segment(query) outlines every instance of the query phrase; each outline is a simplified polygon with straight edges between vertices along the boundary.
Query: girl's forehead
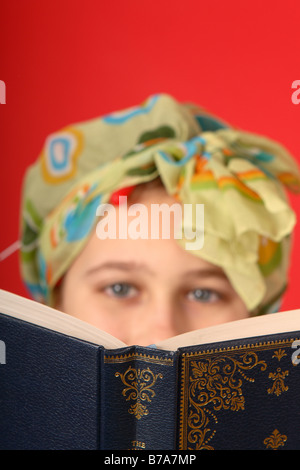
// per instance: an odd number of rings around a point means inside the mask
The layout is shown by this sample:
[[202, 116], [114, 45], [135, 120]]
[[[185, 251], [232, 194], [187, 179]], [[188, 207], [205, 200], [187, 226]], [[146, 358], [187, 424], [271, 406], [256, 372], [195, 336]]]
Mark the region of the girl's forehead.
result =
[[103, 276], [114, 272], [152, 279], [170, 279], [181, 278], [188, 281], [194, 278], [204, 277], [208, 278], [216, 277], [220, 279], [227, 279], [223, 270], [219, 267], [207, 261], [199, 256], [189, 252], [179, 245], [177, 241], [173, 239], [139, 239], [135, 240], [131, 239], [115, 239], [99, 240], [96, 234], [93, 234], [89, 241], [76, 260], [73, 265], [78, 272], [80, 271], [86, 276]]

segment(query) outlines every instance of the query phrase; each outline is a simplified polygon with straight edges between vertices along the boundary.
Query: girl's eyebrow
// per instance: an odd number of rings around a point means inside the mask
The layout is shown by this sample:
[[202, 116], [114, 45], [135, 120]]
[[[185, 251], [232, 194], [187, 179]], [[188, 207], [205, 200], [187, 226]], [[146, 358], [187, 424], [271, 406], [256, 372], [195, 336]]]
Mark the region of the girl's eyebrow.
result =
[[188, 271], [184, 273], [183, 273], [185, 277], [216, 277], [224, 279], [228, 279], [226, 275], [222, 269], [217, 267], [206, 267], [204, 268], [196, 269]]
[[104, 270], [120, 270], [128, 272], [131, 271], [144, 271], [148, 273], [149, 274], [154, 275], [154, 274], [149, 268], [149, 267], [143, 264], [132, 262], [109, 261], [95, 266], [87, 270], [86, 275], [88, 276], [100, 271], [100, 272]]
[[[88, 276], [93, 274], [99, 272], [106, 270], [119, 270], [127, 272], [134, 272], [132, 271], [144, 272], [153, 276], [156, 274], [145, 264], [132, 261], [109, 261], [97, 265], [87, 270], [86, 275]], [[220, 268], [216, 267], [205, 267], [182, 272], [182, 277], [201, 277], [205, 278], [212, 277], [216, 277], [227, 280], [227, 276]]]

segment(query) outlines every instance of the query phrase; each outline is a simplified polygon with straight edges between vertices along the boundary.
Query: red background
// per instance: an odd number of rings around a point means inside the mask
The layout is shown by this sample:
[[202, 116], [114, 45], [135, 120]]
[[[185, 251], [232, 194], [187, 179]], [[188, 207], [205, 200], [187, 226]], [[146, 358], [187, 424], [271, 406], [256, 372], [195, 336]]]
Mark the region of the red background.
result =
[[[48, 134], [66, 125], [137, 104], [153, 93], [166, 92], [181, 100], [189, 100], [201, 104], [235, 125], [250, 131], [267, 135], [281, 142], [300, 160], [300, 141], [299, 137], [300, 105], [291, 103], [292, 82], [300, 78], [299, 63], [300, 52], [299, 29], [300, 2], [296, 0], [275, 1], [245, 0], [206, 0], [116, 0], [104, 1], [50, 0], [0, 0], [0, 79], [5, 81], [7, 89], [6, 105], [0, 105], [1, 205], [1, 227], [0, 252], [18, 239], [20, 189], [25, 168], [36, 159]], [[17, 253], [0, 263], [0, 287], [26, 296], [20, 279]], [[292, 281], [283, 305], [283, 309], [300, 308], [298, 289], [300, 227], [296, 231], [291, 272]], [[291, 196], [292, 205], [300, 216], [300, 197]]]

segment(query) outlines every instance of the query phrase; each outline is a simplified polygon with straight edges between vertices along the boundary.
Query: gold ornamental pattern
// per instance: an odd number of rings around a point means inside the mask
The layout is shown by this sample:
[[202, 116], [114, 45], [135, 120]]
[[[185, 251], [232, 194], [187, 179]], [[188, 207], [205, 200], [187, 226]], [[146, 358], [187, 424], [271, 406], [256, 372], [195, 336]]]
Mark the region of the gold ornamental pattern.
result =
[[[253, 383], [253, 390], [255, 390], [255, 381], [261, 378], [260, 384], [260, 394], [271, 397], [277, 401], [288, 392], [289, 387], [286, 382], [290, 374], [288, 369], [294, 366], [288, 362], [289, 358], [288, 349], [294, 340], [290, 338], [282, 340], [277, 340], [209, 350], [189, 352], [184, 353], [182, 363], [180, 401], [179, 447], [182, 450], [195, 450], [206, 449], [213, 450], [217, 441], [218, 426], [222, 430], [222, 421], [225, 417], [224, 410], [231, 412], [241, 412], [247, 409], [247, 397]], [[264, 444], [269, 448], [279, 446], [283, 446], [287, 439], [286, 435], [281, 435], [275, 427], [274, 433], [265, 440]], [[286, 361], [282, 368], [278, 367], [278, 362], [283, 362], [283, 357]], [[278, 427], [281, 421], [278, 416]], [[277, 365], [274, 369], [274, 360]]]
[[255, 380], [248, 374], [253, 368], [260, 367], [262, 371], [266, 369], [267, 365], [264, 361], [259, 361], [257, 354], [253, 352], [244, 352], [238, 359], [230, 354], [224, 354], [213, 357], [202, 358], [201, 360], [194, 360], [190, 362], [190, 376], [188, 388], [188, 397], [189, 409], [187, 419], [187, 424], [188, 432], [186, 437], [189, 445], [188, 449], [200, 450], [201, 449], [213, 450], [213, 448], [209, 443], [214, 436], [216, 431], [212, 429], [214, 424], [218, 422], [217, 413], [213, 413], [222, 409], [225, 410], [237, 411], [245, 409], [245, 399], [243, 395], [242, 386], [244, 380], [252, 382]]
[[126, 397], [126, 401], [133, 401], [128, 411], [131, 414], [135, 416], [135, 418], [139, 420], [143, 417], [148, 415], [149, 411], [145, 403], [150, 403], [155, 396], [155, 392], [153, 389], [158, 379], [162, 379], [163, 375], [160, 373], [154, 374], [148, 366], [146, 369], [134, 368], [129, 366], [125, 373], [116, 372], [114, 377], [120, 377], [125, 387], [122, 392], [122, 396]]
[[[285, 385], [285, 380], [288, 376], [289, 375], [289, 371], [287, 370], [283, 371], [279, 366], [275, 372], [270, 372], [268, 377], [273, 381], [273, 386], [268, 389], [268, 393], [276, 395], [277, 397], [281, 395], [283, 393], [288, 391], [289, 387]], [[275, 358], [280, 362], [283, 357], [287, 356], [287, 354], [285, 350], [284, 349], [280, 349], [275, 351], [271, 359]]]
[[273, 382], [273, 386], [268, 389], [268, 393], [271, 394], [275, 394], [277, 397], [283, 393], [287, 391], [288, 391], [289, 387], [285, 385], [284, 381], [289, 374], [289, 370], [283, 371], [282, 372], [281, 368], [276, 368], [278, 369], [274, 372], [270, 372], [269, 375], [269, 380], [270, 378]]
[[263, 441], [266, 447], [266, 449], [277, 450], [280, 448], [278, 447], [282, 447], [284, 446], [286, 441], [287, 441], [287, 437], [288, 436], [281, 434], [276, 428], [271, 435]]

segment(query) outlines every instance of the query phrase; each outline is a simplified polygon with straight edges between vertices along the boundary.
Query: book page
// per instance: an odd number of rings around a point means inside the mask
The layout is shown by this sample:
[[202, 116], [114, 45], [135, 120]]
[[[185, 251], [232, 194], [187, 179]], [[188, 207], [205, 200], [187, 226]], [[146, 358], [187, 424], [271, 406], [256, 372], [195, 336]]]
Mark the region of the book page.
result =
[[[300, 331], [300, 309], [287, 312], [282, 312], [230, 322], [203, 329], [193, 331], [176, 336], [157, 343], [154, 347], [164, 350], [175, 351], [179, 348], [182, 347], [234, 340], [284, 332]], [[7, 315], [80, 339], [99, 345], [101, 345], [108, 349], [114, 349], [126, 347], [126, 344], [113, 336], [77, 318], [44, 305], [32, 300], [1, 290], [0, 291], [0, 312]]]
[[90, 342], [99, 345], [101, 345], [108, 349], [112, 349], [126, 347], [127, 345], [113, 336], [79, 319], [32, 300], [1, 290], [0, 291], [0, 313], [43, 327], [56, 331], [60, 333]]
[[277, 334], [284, 332], [300, 331], [300, 309], [291, 311], [274, 313], [230, 322], [203, 329], [193, 331], [179, 335], [156, 344], [157, 348], [169, 350], [175, 350], [181, 347], [227, 341], [228, 340], [236, 340], [251, 337], [273, 334]]

